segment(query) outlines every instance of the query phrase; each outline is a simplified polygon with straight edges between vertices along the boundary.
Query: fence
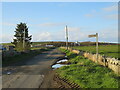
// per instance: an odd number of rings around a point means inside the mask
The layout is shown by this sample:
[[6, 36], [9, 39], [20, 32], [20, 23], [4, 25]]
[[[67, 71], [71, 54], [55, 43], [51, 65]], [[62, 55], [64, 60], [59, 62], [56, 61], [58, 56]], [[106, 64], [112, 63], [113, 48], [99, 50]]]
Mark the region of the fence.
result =
[[[98, 55], [98, 62], [99, 64], [107, 67], [113, 70], [115, 73], [120, 75], [120, 61], [114, 58], [105, 57], [101, 55]], [[95, 54], [85, 52], [84, 54], [83, 52], [83, 56], [93, 61], [93, 62], [97, 62], [97, 58], [96, 60], [97, 55]]]

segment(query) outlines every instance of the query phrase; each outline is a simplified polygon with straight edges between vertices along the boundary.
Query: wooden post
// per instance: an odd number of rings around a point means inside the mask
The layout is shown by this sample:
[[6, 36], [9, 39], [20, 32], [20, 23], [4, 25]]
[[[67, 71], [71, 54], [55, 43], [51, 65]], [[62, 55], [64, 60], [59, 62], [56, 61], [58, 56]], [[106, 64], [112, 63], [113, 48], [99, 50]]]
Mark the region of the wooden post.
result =
[[68, 51], [68, 33], [67, 24], [66, 26], [66, 47]]
[[98, 62], [98, 33], [96, 33], [96, 52], [97, 58], [96, 56], [97, 60], [97, 64]]
[[89, 38], [94, 37], [96, 37], [96, 59], [97, 61], [96, 62], [98, 63], [98, 33], [92, 35], [88, 35]]

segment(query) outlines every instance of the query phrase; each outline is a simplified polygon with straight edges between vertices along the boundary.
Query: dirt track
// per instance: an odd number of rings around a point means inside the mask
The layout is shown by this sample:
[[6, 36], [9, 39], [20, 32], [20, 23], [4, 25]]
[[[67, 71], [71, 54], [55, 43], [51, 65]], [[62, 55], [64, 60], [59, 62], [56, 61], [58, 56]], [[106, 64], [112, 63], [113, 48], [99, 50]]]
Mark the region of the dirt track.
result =
[[[63, 54], [59, 51], [56, 49], [54, 49], [50, 51], [46, 51], [39, 55], [38, 55], [34, 57], [30, 59], [32, 60], [26, 60], [28, 61], [20, 65], [16, 66], [4, 67], [3, 69], [2, 84], [3, 88], [52, 88], [51, 85], [52, 80], [53, 80], [52, 78], [54, 73], [49, 73], [53, 70], [51, 70], [51, 65], [55, 62], [56, 58], [61, 57], [63, 57]], [[12, 72], [11, 75], [6, 75], [6, 72], [8, 71]], [[47, 78], [48, 76], [48, 80]]]

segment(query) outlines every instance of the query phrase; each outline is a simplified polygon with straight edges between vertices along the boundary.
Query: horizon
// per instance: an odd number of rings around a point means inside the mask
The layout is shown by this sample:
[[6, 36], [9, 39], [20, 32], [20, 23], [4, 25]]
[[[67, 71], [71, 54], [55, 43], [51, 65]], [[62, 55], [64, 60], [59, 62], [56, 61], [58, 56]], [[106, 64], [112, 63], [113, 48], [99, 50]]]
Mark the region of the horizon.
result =
[[[66, 44], [66, 41], [38, 41], [39, 42], [37, 43], [42, 42], [65, 42]], [[99, 43], [111, 43], [120, 44], [119, 42], [100, 42], [99, 40]], [[91, 41], [85, 41], [81, 42], [77, 41], [80, 43], [89, 42], [93, 42]], [[0, 41], [0, 44], [8, 44], [6, 42], [2, 43]], [[32, 43], [36, 43], [37, 41], [36, 42], [33, 41]], [[70, 42], [69, 40], [68, 42]], [[9, 43], [9, 42], [8, 41], [8, 43]], [[11, 42], [10, 41], [10, 43], [11, 43]], [[75, 43], [75, 42], [74, 41], [74, 43]], [[96, 43], [96, 42], [95, 41], [95, 43]]]

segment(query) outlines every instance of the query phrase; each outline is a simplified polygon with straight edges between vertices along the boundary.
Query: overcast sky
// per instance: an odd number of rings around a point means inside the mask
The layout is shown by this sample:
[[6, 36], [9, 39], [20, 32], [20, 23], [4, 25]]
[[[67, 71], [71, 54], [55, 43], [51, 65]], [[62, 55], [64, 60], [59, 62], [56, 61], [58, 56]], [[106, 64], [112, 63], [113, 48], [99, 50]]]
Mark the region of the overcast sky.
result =
[[2, 36], [0, 36], [1, 39], [2, 37], [2, 42], [11, 42], [13, 39], [14, 32], [17, 24], [21, 23], [19, 22], [27, 23], [27, 24], [29, 28], [29, 32], [32, 36], [32, 41], [65, 41], [65, 25], [69, 26], [68, 27], [69, 35], [69, 41], [81, 41], [79, 42], [86, 41], [95, 41], [95, 38], [88, 38], [88, 35], [98, 33], [99, 35], [99, 41], [108, 42], [118, 42], [118, 3], [116, 2], [15, 2], [3, 2], [2, 5]]

